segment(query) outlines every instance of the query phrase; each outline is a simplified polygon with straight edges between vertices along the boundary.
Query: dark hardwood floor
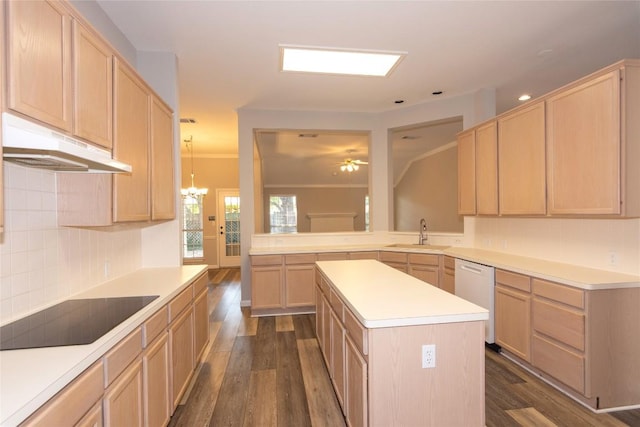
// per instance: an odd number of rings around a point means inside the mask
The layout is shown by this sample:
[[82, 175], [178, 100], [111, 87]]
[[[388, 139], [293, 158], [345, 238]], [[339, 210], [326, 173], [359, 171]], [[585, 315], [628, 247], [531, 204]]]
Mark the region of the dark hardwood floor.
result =
[[[171, 419], [169, 426], [344, 426], [345, 424], [315, 337], [314, 315], [303, 315], [251, 318], [248, 309], [240, 309], [240, 269], [221, 269], [209, 272], [210, 342], [206, 358], [196, 375], [191, 388]], [[606, 414], [595, 414], [491, 350], [486, 351], [486, 426], [640, 426], [640, 409]]]

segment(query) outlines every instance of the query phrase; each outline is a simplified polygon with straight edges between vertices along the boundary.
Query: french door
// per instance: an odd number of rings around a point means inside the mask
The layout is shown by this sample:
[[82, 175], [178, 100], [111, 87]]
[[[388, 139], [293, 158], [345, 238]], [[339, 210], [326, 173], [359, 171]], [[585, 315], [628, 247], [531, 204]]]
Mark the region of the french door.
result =
[[231, 267], [240, 265], [240, 204], [239, 191], [236, 189], [222, 189], [217, 191], [218, 244], [219, 267]]

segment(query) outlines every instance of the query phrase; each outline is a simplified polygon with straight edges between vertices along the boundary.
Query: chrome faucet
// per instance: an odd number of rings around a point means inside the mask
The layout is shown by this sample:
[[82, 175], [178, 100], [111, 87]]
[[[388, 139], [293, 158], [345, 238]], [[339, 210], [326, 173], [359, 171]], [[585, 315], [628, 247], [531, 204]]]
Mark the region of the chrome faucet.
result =
[[424, 245], [425, 243], [428, 239], [426, 222], [424, 218], [423, 217], [420, 221], [420, 226], [419, 241], [418, 245]]

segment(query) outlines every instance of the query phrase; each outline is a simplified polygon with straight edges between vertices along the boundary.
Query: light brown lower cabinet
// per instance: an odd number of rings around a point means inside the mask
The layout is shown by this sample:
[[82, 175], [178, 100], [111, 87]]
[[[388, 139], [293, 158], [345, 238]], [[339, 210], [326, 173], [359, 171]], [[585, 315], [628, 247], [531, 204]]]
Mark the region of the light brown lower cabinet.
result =
[[172, 379], [172, 412], [175, 410], [188, 386], [194, 367], [194, 337], [193, 314], [193, 308], [189, 307], [173, 322], [169, 325], [169, 333], [171, 353]]
[[408, 264], [407, 266], [408, 258], [408, 254], [403, 252], [387, 251], [379, 251], [379, 261], [402, 272], [407, 273], [408, 271]]
[[345, 386], [345, 393], [346, 399], [345, 406], [345, 418], [349, 426], [364, 426], [368, 425], [367, 375], [367, 362], [360, 353], [348, 335], [345, 340], [344, 353], [344, 358], [346, 375]]
[[441, 284], [440, 288], [452, 294], [455, 294], [455, 258], [448, 256], [443, 256], [443, 264]]
[[432, 285], [440, 288], [440, 264], [442, 256], [434, 254], [428, 254], [408, 253], [408, 274]]
[[104, 427], [110, 427], [126, 426], [137, 427], [143, 427], [143, 405], [142, 362], [138, 360], [128, 367], [106, 390], [103, 401], [104, 419]]
[[209, 339], [209, 327], [208, 314], [207, 291], [203, 290], [194, 300], [194, 334], [195, 356], [196, 362], [201, 359], [207, 343]]
[[149, 346], [145, 350], [142, 357], [143, 379], [143, 392], [144, 418], [146, 427], [159, 427], [166, 426], [169, 422], [171, 414], [170, 381], [170, 359], [168, 333], [165, 331]]
[[103, 415], [102, 402], [100, 401], [91, 409], [89, 411], [74, 427], [103, 427]]
[[496, 343], [527, 362], [531, 362], [531, 278], [527, 276], [502, 270], [496, 270], [495, 277], [496, 284], [495, 291], [495, 323]]
[[333, 383], [339, 403], [344, 409], [345, 387], [345, 366], [344, 362], [345, 330], [342, 320], [342, 310], [336, 307], [333, 303], [330, 312], [331, 355], [330, 357], [331, 375], [331, 379]]

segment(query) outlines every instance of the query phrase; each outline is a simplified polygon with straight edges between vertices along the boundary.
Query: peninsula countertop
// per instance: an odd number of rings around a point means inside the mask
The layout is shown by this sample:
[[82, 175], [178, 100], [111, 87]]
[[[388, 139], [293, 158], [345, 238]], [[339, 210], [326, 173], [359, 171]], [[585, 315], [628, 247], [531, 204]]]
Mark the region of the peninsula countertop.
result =
[[91, 344], [85, 345], [0, 351], [0, 426], [16, 426], [100, 358], [122, 339], [138, 327], [148, 318], [188, 286], [206, 270], [207, 265], [191, 265], [187, 266], [160, 268], [145, 268], [107, 282], [70, 297], [69, 299], [125, 296], [158, 295], [159, 297]]
[[377, 328], [477, 321], [484, 321], [490, 317], [487, 310], [375, 260], [349, 260], [347, 261], [317, 261], [316, 264], [324, 274], [334, 289], [365, 328]]

